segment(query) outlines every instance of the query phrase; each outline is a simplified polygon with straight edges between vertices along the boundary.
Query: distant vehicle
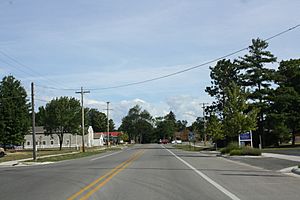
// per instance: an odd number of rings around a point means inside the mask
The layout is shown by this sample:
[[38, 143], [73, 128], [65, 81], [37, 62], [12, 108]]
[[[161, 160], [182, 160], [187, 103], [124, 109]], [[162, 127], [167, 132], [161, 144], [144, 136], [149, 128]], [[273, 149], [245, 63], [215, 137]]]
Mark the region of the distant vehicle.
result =
[[163, 139], [162, 142], [162, 144], [166, 144], [170, 142], [169, 141], [168, 139]]
[[6, 154], [3, 148], [0, 148], [0, 157], [2, 157], [6, 155]]
[[175, 140], [175, 143], [178, 144], [182, 144], [182, 140]]
[[158, 144], [165, 144], [169, 143], [169, 140], [167, 139], [160, 139], [158, 142]]
[[170, 143], [175, 144], [182, 144], [182, 140], [174, 140]]

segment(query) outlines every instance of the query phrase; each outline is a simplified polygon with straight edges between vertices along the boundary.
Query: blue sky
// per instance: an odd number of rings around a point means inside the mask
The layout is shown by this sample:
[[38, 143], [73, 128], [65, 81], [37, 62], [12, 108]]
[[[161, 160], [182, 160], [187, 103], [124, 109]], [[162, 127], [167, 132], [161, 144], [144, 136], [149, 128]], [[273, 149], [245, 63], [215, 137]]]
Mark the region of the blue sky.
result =
[[[208, 0], [204, 1], [154, 0], [149, 1], [133, 0], [120, 1], [98, 0], [22, 0], [0, 0], [0, 51], [10, 56], [13, 60], [0, 53], [0, 76], [12, 74], [22, 81], [23, 85], [28, 89], [31, 81], [41, 86], [61, 88], [86, 88], [93, 89], [140, 81], [174, 72], [191, 66], [200, 64], [249, 45], [252, 38], [266, 38], [277, 33], [300, 23], [300, 0], [272, 0], [268, 1], [250, 0]], [[210, 98], [204, 91], [210, 82], [208, 65], [191, 71], [162, 80], [136, 86], [107, 90], [92, 90], [85, 98], [86, 106], [104, 109], [106, 101], [110, 101], [113, 109], [112, 116], [118, 125], [121, 119], [127, 112], [130, 107], [138, 103], [156, 116], [166, 114], [172, 109], [179, 119], [186, 119], [190, 122], [202, 113], [199, 102], [211, 102]], [[269, 49], [279, 60], [300, 57], [300, 28], [298, 28], [269, 42]], [[74, 91], [54, 90], [36, 86], [36, 98], [47, 101], [54, 97], [63, 95], [70, 96], [77, 96]], [[38, 101], [38, 105], [44, 105], [45, 101]], [[231, 58], [244, 55], [245, 51]], [[277, 67], [276, 62], [272, 67]]]

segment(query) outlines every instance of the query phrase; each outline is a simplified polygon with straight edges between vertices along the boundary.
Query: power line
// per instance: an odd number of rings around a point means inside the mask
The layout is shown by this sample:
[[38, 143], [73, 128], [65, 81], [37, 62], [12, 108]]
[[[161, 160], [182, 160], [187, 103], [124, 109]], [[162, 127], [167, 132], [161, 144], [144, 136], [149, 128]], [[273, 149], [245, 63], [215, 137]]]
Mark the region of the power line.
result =
[[56, 87], [46, 86], [38, 84], [35, 84], [35, 86], [46, 89], [57, 90], [74, 91], [79, 89], [77, 88], [60, 88]]
[[[130, 83], [113, 86], [98, 88], [94, 88], [88, 89], [94, 91], [100, 90], [104, 90], [120, 88], [131, 86], [138, 85], [146, 83], [151, 82], [158, 80], [163, 79], [190, 71], [201, 67], [215, 62], [226, 58], [244, 51], [248, 49], [249, 49], [249, 47], [245, 47], [235, 51], [219, 57], [203, 63], [198, 65], [194, 66], [181, 70], [175, 72], [160, 76], [144, 80]], [[291, 27], [272, 36], [267, 38], [264, 40], [262, 41], [269, 41], [284, 34], [293, 30], [299, 27], [300, 27], [300, 24], [297, 25], [292, 27]], [[39, 85], [39, 87], [56, 90], [70, 90], [72, 91], [77, 89], [65, 88], [58, 88], [46, 86]]]
[[[90, 90], [96, 91], [97, 90], [103, 90], [119, 88], [125, 87], [142, 84], [162, 79], [176, 75], [198, 68], [213, 63], [217, 61], [236, 54], [246, 50], [250, 47], [246, 47], [244, 48], [243, 48], [225, 55], [211, 60], [198, 65], [181, 70], [168, 74], [161, 76], [160, 76], [153, 78], [126, 84], [123, 84], [115, 86], [99, 88], [89, 89]], [[268, 41], [273, 39], [277, 37], [295, 29], [299, 27], [300, 25], [300, 24], [283, 31], [276, 34], [264, 40], [264, 41]]]
[[11, 61], [24, 68], [28, 69], [30, 72], [30, 73], [11, 64], [7, 62], [2, 59], [1, 60], [1, 61], [18, 70], [26, 74], [31, 76], [35, 76], [38, 75], [40, 79], [41, 78], [47, 81], [52, 84], [54, 83], [55, 84], [59, 85], [59, 83], [56, 83], [58, 82], [45, 77], [44, 75], [32, 69], [28, 66], [21, 62], [16, 58], [12, 56], [7, 54], [7, 53], [2, 50], [0, 50], [0, 54], [7, 58]]

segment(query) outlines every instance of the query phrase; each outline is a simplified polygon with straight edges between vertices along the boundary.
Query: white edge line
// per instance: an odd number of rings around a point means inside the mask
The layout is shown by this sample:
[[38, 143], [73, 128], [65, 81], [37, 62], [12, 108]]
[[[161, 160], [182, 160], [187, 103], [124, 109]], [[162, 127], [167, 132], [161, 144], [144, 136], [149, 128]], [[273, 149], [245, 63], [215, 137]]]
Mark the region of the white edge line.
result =
[[109, 154], [99, 157], [91, 159], [90, 161], [94, 161], [100, 159], [110, 156], [117, 154], [122, 152], [123, 151], [120, 151], [116, 152]]
[[219, 184], [217, 183], [206, 175], [198, 170], [190, 164], [176, 155], [176, 154], [171, 151], [163, 146], [164, 145], [160, 145], [164, 148], [175, 157], [182, 162], [191, 169], [204, 179], [215, 187], [226, 195], [233, 200], [240, 200], [237, 196], [232, 193]]

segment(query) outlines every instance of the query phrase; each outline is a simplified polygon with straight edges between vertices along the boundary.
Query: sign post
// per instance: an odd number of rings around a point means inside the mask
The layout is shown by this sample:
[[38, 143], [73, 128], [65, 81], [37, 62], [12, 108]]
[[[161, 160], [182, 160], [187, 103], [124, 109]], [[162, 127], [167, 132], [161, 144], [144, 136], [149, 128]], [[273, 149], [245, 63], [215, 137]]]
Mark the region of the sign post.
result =
[[245, 145], [245, 142], [250, 142], [250, 146], [253, 147], [252, 132], [253, 131], [250, 131], [245, 133], [239, 134], [239, 139], [238, 137], [239, 141], [239, 146]]

